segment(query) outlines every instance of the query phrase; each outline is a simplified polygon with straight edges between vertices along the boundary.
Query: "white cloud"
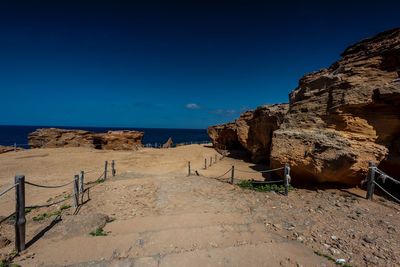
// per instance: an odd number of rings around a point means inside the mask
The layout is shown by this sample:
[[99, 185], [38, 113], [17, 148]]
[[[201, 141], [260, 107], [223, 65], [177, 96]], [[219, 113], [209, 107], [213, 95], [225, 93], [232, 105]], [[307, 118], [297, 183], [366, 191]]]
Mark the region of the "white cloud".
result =
[[198, 104], [194, 103], [189, 103], [184, 106], [188, 109], [200, 109], [200, 106]]
[[233, 109], [217, 109], [213, 110], [210, 110], [209, 113], [217, 115], [223, 117], [230, 117], [236, 115], [237, 115], [237, 111]]

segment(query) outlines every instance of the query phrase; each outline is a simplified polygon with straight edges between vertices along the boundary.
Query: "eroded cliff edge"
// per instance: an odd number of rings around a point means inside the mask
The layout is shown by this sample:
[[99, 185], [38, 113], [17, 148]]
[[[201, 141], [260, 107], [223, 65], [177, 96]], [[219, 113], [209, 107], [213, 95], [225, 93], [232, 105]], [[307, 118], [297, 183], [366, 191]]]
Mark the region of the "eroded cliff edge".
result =
[[[353, 185], [359, 183], [365, 176], [368, 169], [368, 162], [372, 161], [389, 173], [400, 170], [400, 27], [382, 33], [354, 44], [343, 52], [340, 59], [329, 67], [306, 75], [300, 79], [298, 87], [290, 93], [287, 113], [283, 109], [276, 124], [257, 124], [253, 131], [247, 131], [243, 125], [255, 121], [265, 121], [271, 113], [247, 112], [233, 123], [210, 127], [208, 131], [216, 147], [224, 145], [229, 149], [231, 143], [238, 144], [251, 153], [253, 161], [266, 160], [270, 167], [276, 167], [288, 162], [292, 168], [292, 176], [299, 182], [336, 182]], [[237, 141], [232, 141], [234, 134], [230, 132], [229, 143], [225, 143], [224, 132], [230, 129], [235, 132]], [[266, 143], [261, 140], [272, 140]]]
[[135, 150], [142, 146], [142, 139], [145, 133], [137, 131], [130, 131], [126, 130], [122, 131], [109, 131], [105, 133], [98, 133], [82, 130], [63, 129], [53, 128], [45, 128], [41, 129], [38, 129], [34, 132], [30, 133], [28, 137], [30, 148], [39, 148], [76, 147], [86, 147], [98, 149], [121, 150]]

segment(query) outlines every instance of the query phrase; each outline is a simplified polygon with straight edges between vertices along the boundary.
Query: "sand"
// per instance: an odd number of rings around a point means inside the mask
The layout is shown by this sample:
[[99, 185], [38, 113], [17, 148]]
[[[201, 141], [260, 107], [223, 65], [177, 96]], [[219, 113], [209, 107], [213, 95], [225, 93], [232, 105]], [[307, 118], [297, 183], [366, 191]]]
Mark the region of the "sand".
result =
[[[13, 258], [13, 262], [25, 266], [255, 266], [332, 266], [333, 262], [320, 254], [336, 259], [344, 258], [353, 265], [380, 265], [395, 266], [399, 264], [400, 216], [399, 206], [380, 197], [373, 202], [363, 199], [365, 192], [358, 189], [339, 190], [334, 188], [325, 190], [297, 189], [291, 191], [288, 197], [272, 192], [255, 192], [214, 179], [235, 165], [236, 178], [245, 179], [249, 178], [264, 179], [261, 175], [248, 172], [261, 167], [239, 159], [223, 158], [212, 147], [200, 145], [190, 145], [169, 149], [157, 149], [145, 148], [138, 151], [105, 151], [81, 148], [39, 149], [0, 154], [0, 190], [11, 184], [16, 173], [24, 174], [29, 182], [44, 184], [61, 184], [72, 180], [81, 170], [89, 171], [85, 176], [86, 181], [94, 181], [103, 172], [105, 160], [116, 162], [117, 175], [95, 185], [90, 191], [90, 198], [85, 194], [84, 203], [74, 215], [74, 208], [66, 206], [72, 204], [71, 198], [57, 205], [32, 210], [27, 215], [27, 242], [37, 236], [41, 236], [23, 252]], [[27, 206], [62, 200], [72, 192], [72, 186], [59, 189], [43, 189], [26, 185]], [[0, 199], [0, 216], [9, 216], [15, 207], [14, 192]], [[0, 224], [0, 235], [13, 242], [13, 221], [7, 220]], [[60, 210], [62, 206], [61, 220], [54, 224], [55, 215], [35, 222], [34, 217]], [[11, 257], [14, 244], [12, 243], [0, 249], [3, 258]], [[215, 158], [216, 154], [219, 160], [204, 170], [204, 159]], [[187, 176], [187, 164], [190, 160], [193, 174], [196, 170], [200, 175]], [[93, 236], [89, 234], [99, 227], [106, 236]], [[229, 173], [221, 178], [230, 178]]]

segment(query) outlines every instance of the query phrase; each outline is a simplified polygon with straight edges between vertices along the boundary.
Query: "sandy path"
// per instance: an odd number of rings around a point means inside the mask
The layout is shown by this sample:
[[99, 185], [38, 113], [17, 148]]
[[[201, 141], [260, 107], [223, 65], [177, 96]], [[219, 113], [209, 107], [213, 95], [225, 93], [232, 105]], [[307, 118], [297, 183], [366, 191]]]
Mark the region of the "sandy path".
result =
[[[399, 209], [391, 203], [373, 203], [337, 190], [315, 191], [300, 189], [294, 191], [287, 197], [273, 193], [261, 193], [242, 189], [236, 186], [201, 176], [187, 176], [187, 161], [191, 161], [192, 169], [207, 177], [220, 175], [234, 164], [236, 168], [250, 171], [256, 167], [243, 161], [226, 158], [204, 170], [204, 158], [214, 157], [216, 153], [212, 148], [194, 145], [170, 149], [145, 149], [135, 152], [100, 151], [85, 149], [44, 149], [0, 155], [0, 173], [7, 173], [6, 178], [0, 179], [1, 184], [6, 183], [16, 170], [22, 169], [33, 182], [64, 182], [82, 168], [92, 169], [94, 165], [102, 168], [104, 161], [114, 159], [117, 163], [117, 176], [97, 185], [90, 190], [90, 201], [83, 205], [77, 215], [71, 215], [72, 208], [64, 210], [62, 214], [63, 220], [55, 225], [21, 255], [15, 258], [15, 262], [28, 266], [86, 265], [99, 266], [199, 266], [302, 266], [329, 266], [333, 263], [316, 255], [315, 250], [336, 258], [345, 258], [356, 264], [365, 262], [364, 255], [373, 255], [372, 251], [378, 251], [379, 257], [366, 259], [391, 266], [398, 262], [399, 232], [387, 232], [399, 226]], [[33, 216], [55, 210], [61, 206], [34, 210], [27, 215], [27, 241], [51, 223], [54, 216], [39, 222], [32, 221]], [[43, 190], [28, 188], [28, 201], [44, 202], [56, 193], [63, 195], [63, 191]], [[13, 224], [2, 223], [0, 227], [0, 234], [13, 240]], [[12, 195], [0, 201], [1, 213], [7, 207], [12, 209], [13, 202]], [[88, 234], [98, 227], [103, 227], [107, 236], [92, 236]], [[365, 235], [381, 235], [371, 243], [360, 245]], [[245, 173], [237, 175], [242, 178], [263, 178], [252, 174]], [[5, 253], [13, 248], [11, 244], [0, 251]], [[50, 179], [52, 173], [57, 173], [57, 180]], [[106, 223], [104, 214], [113, 219]], [[378, 247], [388, 248], [381, 252]], [[45, 170], [48, 176], [40, 175]]]

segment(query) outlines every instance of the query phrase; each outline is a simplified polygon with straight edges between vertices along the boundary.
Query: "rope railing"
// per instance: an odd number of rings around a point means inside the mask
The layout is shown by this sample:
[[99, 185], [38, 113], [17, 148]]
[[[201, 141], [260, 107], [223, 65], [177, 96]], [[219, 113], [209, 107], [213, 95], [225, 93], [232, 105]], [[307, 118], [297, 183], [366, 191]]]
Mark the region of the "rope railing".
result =
[[373, 168], [375, 168], [375, 172], [381, 175], [377, 178], [380, 179], [382, 179], [382, 182], [385, 183], [386, 179], [388, 179], [395, 183], [396, 184], [400, 184], [400, 181], [399, 181], [388, 175], [376, 167]]
[[[376, 180], [380, 179], [384, 184], [386, 180], [387, 179], [396, 184], [400, 184], [400, 181], [399, 181], [392, 177], [388, 175], [377, 167], [374, 163], [370, 162], [369, 165], [368, 172], [366, 180], [362, 181], [362, 184], [366, 182], [367, 184], [367, 188], [366, 199], [371, 200], [373, 199], [374, 190], [376, 186], [385, 193], [397, 202], [400, 203], [400, 200], [381, 186]], [[376, 177], [376, 175], [377, 174], [380, 176]]]
[[[111, 161], [111, 170], [108, 170], [108, 161], [105, 161], [104, 170], [100, 176], [94, 181], [84, 183], [85, 171], [81, 171], [79, 175], [75, 175], [73, 180], [64, 184], [55, 185], [47, 184], [42, 184], [26, 181], [24, 175], [19, 175], [15, 176], [15, 183], [4, 190], [0, 193], [0, 197], [15, 188], [16, 196], [16, 211], [1, 221], [2, 222], [10, 218], [15, 217], [14, 224], [15, 222], [15, 249], [19, 252], [25, 249], [26, 216], [27, 208], [31, 209], [49, 207], [66, 201], [72, 198], [75, 209], [74, 216], [79, 211], [79, 207], [84, 204], [84, 194], [87, 193], [88, 200], [90, 199], [89, 194], [89, 189], [95, 186], [99, 180], [104, 181], [107, 179], [107, 174], [111, 173], [114, 177], [116, 173], [114, 160]], [[63, 199], [52, 201], [54, 202], [49, 203], [27, 206], [25, 206], [25, 184], [35, 187], [49, 189], [61, 188], [73, 184], [73, 193], [63, 197]], [[94, 172], [100, 169], [94, 169], [89, 172]], [[56, 199], [61, 196], [57, 196]]]
[[17, 186], [17, 184], [13, 184], [13, 185], [9, 187], [0, 193], [0, 197], [4, 195], [11, 190]]
[[285, 167], [279, 167], [279, 168], [264, 170], [260, 171], [254, 170], [247, 170], [235, 169], [239, 172], [250, 173], [267, 173], [276, 171], [280, 170], [284, 170]]
[[59, 185], [44, 185], [33, 183], [34, 182], [25, 181], [25, 185], [26, 184], [36, 187], [51, 189], [55, 188], [59, 188], [67, 186], [73, 183], [75, 181], [71, 181], [67, 183]]
[[377, 186], [384, 192], [391, 197], [397, 202], [400, 203], [400, 199], [397, 198], [390, 193], [381, 186], [376, 182], [374, 180], [374, 184]]

